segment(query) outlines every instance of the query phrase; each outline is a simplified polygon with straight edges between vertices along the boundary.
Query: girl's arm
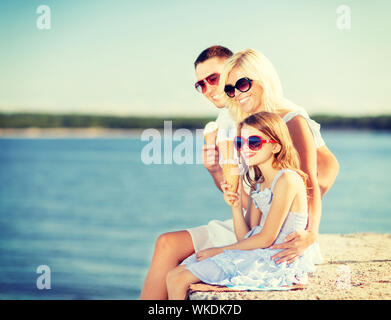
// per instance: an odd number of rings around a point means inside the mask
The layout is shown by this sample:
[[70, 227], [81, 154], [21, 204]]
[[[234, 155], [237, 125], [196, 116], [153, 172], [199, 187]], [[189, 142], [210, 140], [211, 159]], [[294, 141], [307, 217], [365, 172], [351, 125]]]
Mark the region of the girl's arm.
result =
[[244, 238], [245, 235], [249, 232], [250, 228], [245, 219], [242, 212], [242, 208], [241, 206], [237, 206], [237, 207], [232, 206], [233, 224], [236, 237], [237, 241], [239, 241]]
[[234, 244], [220, 248], [220, 251], [237, 249], [240, 250], [249, 250], [259, 248], [266, 248], [273, 244], [280, 231], [287, 214], [300, 187], [299, 183], [302, 183], [299, 179], [301, 178], [292, 173], [284, 172], [278, 180], [273, 191], [273, 198], [269, 213], [266, 219], [265, 224], [261, 232], [246, 239], [243, 239]]
[[[251, 197], [249, 196], [249, 200], [247, 210], [245, 216], [236, 208], [232, 207], [233, 218], [235, 234], [238, 241], [242, 240], [244, 237], [254, 226], [259, 225], [262, 215], [261, 211], [255, 207], [253, 201], [251, 201]], [[244, 192], [242, 188], [242, 196]]]
[[253, 225], [251, 224], [259, 224], [260, 219], [260, 215], [258, 213], [258, 220], [254, 220], [257, 208], [252, 209], [252, 201], [249, 201], [249, 205], [247, 209], [246, 215], [244, 217], [242, 210], [242, 198], [245, 193], [243, 186], [243, 182], [240, 176], [238, 190], [238, 194], [227, 190], [229, 186], [228, 186], [225, 181], [222, 183], [221, 187], [224, 193], [224, 198], [227, 203], [231, 206], [232, 210], [233, 220], [233, 224], [236, 237], [238, 241], [244, 238], [244, 237], [251, 229]]
[[260, 224], [260, 222], [262, 218], [262, 213], [255, 205], [250, 196], [249, 195], [249, 200], [247, 210], [245, 216], [245, 220], [250, 229], [250, 230], [254, 227]]

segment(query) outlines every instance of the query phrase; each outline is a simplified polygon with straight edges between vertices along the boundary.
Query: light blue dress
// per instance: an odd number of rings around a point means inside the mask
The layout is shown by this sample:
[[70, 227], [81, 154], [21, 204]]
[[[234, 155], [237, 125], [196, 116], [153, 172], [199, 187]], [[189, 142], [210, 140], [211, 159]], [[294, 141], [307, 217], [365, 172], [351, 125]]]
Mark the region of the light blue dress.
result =
[[[316, 242], [304, 251], [305, 252], [295, 261], [288, 265], [284, 262], [280, 264], [276, 264], [271, 257], [282, 250], [273, 250], [268, 248], [248, 250], [226, 250], [222, 253], [199, 262], [194, 254], [183, 261], [182, 264], [197, 277], [205, 283], [225, 286], [238, 289], [251, 290], [288, 290], [287, 286], [291, 286], [294, 284], [305, 284], [308, 278], [307, 273], [315, 271], [315, 261], [321, 259], [319, 249]], [[284, 238], [291, 233], [297, 230], [304, 230], [307, 224], [308, 212], [302, 213], [288, 212], [287, 216], [275, 241], [274, 244], [278, 244], [284, 242]], [[278, 172], [275, 177], [271, 187], [260, 191], [259, 187], [250, 194], [256, 207], [262, 211], [263, 216], [267, 216], [270, 209], [273, 193], [273, 189], [276, 182], [283, 172], [289, 170], [283, 169]], [[246, 234], [245, 239], [262, 231], [263, 225], [256, 226]]]

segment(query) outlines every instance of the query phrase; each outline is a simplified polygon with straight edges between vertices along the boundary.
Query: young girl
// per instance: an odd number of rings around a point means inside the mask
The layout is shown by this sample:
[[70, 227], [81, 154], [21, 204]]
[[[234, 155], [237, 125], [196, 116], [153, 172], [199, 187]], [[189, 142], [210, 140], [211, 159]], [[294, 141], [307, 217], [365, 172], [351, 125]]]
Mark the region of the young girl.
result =
[[238, 135], [234, 142], [236, 148], [252, 172], [247, 172], [245, 182], [251, 186], [251, 199], [246, 215], [243, 216], [241, 205], [241, 194], [227, 191], [227, 185], [223, 185], [224, 199], [232, 208], [234, 226], [237, 242], [231, 245], [203, 250], [189, 257], [179, 266], [168, 273], [167, 278], [167, 286], [169, 299], [185, 299], [190, 284], [202, 281], [206, 283], [251, 290], [283, 289], [298, 283], [305, 283], [307, 279], [307, 272], [314, 272], [311, 246], [295, 261], [290, 264], [285, 263], [277, 264], [270, 258], [281, 250], [270, 250], [271, 245], [281, 243], [287, 235], [296, 230], [304, 230], [308, 222], [306, 176], [299, 168], [299, 161], [297, 153], [293, 146], [288, 129], [281, 117], [273, 113], [261, 112], [244, 119], [238, 126]]

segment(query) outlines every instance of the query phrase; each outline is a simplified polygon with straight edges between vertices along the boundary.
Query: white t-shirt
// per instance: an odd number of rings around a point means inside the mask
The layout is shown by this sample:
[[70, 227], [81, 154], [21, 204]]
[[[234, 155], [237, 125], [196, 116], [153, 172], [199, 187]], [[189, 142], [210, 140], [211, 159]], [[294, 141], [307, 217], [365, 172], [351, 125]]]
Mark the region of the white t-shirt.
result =
[[236, 135], [237, 124], [235, 120], [231, 117], [229, 110], [226, 108], [222, 108], [224, 109], [221, 109], [219, 114], [215, 121], [217, 124], [219, 129], [218, 130], [217, 136], [216, 143], [219, 143], [221, 141], [228, 139], [233, 139]]

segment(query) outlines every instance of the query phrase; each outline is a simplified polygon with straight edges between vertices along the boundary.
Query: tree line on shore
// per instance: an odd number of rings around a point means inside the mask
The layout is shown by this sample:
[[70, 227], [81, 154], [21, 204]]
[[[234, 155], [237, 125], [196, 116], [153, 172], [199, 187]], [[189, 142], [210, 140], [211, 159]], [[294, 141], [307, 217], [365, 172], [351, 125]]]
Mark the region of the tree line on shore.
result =
[[[58, 127], [67, 128], [81, 128], [96, 127], [118, 129], [133, 129], [160, 128], [164, 128], [164, 121], [172, 121], [172, 128], [179, 128], [196, 129], [203, 128], [207, 122], [215, 120], [215, 117], [196, 117], [194, 118], [169, 116], [163, 117], [116, 116], [96, 115], [70, 114], [27, 113], [0, 113], [0, 128], [27, 128], [31, 127], [44, 128], [54, 128]], [[391, 130], [391, 115], [365, 116], [352, 117], [348, 116], [326, 115], [312, 115], [311, 118], [320, 123], [323, 129], [359, 129], [382, 130]]]

